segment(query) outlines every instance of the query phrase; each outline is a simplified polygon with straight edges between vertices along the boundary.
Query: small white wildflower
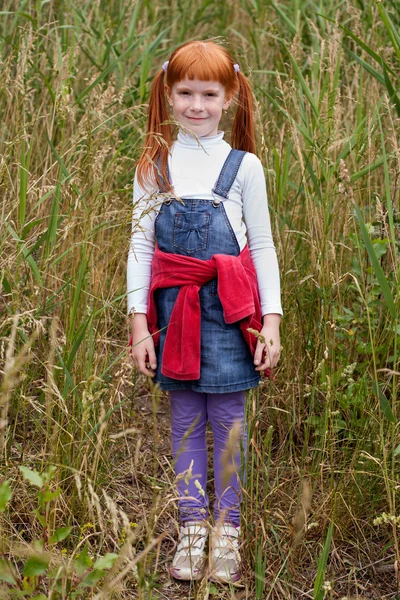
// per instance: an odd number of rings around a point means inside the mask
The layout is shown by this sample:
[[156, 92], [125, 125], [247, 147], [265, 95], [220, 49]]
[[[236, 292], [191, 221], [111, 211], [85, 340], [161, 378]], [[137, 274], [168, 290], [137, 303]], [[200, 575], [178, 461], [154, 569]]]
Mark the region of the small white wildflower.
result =
[[194, 484], [197, 489], [198, 489], [201, 496], [205, 497], [205, 492], [201, 485], [201, 483], [197, 480], [199, 479], [195, 479]]
[[325, 581], [322, 587], [323, 587], [323, 588], [326, 592], [331, 591], [332, 591], [332, 586], [330, 581]]
[[377, 526], [384, 524], [393, 524], [397, 526], [398, 527], [400, 527], [400, 516], [392, 515], [391, 515], [384, 512], [378, 517], [377, 517], [373, 520], [373, 524]]

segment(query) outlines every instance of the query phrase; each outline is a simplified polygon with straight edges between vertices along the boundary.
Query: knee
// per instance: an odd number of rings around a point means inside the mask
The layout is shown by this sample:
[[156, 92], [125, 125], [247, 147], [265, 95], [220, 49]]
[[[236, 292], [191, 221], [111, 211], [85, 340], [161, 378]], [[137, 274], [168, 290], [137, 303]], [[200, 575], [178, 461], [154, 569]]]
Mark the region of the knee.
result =
[[193, 415], [189, 417], [185, 415], [184, 417], [176, 417], [172, 419], [172, 435], [181, 438], [185, 437], [188, 438], [192, 438], [205, 435], [206, 427], [206, 420], [203, 415], [199, 414], [197, 415]]
[[243, 426], [245, 418], [245, 392], [237, 392], [237, 393], [217, 395], [209, 395], [208, 412], [209, 420], [213, 431], [225, 432], [225, 436], [227, 437], [232, 429], [243, 429]]

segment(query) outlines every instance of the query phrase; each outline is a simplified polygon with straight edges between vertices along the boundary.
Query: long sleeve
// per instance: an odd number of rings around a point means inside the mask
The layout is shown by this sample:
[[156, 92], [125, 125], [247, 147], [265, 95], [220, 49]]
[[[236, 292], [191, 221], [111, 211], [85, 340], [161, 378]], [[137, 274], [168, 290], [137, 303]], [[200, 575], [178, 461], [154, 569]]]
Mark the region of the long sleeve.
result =
[[134, 308], [137, 313], [146, 313], [147, 309], [148, 297], [151, 275], [151, 265], [155, 247], [154, 228], [154, 222], [157, 214], [157, 210], [160, 200], [156, 198], [154, 193], [152, 194], [140, 187], [137, 180], [137, 174], [135, 173], [133, 192], [133, 206], [132, 231], [128, 255], [127, 266], [127, 301], [128, 313]]
[[[257, 274], [261, 305], [262, 315], [273, 313], [282, 314], [280, 295], [280, 283], [279, 268], [271, 228], [264, 172], [260, 161], [254, 154], [247, 154], [243, 162], [243, 178], [242, 189], [243, 215], [246, 225], [249, 248]], [[241, 179], [240, 171], [237, 179]]]

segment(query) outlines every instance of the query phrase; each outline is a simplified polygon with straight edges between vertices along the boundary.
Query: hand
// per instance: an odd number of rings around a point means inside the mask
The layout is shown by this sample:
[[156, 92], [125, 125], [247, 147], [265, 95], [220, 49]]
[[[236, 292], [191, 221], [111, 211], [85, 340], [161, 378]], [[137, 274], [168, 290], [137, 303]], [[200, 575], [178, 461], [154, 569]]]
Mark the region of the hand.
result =
[[154, 377], [157, 364], [153, 338], [149, 332], [148, 328], [146, 315], [142, 313], [137, 313], [132, 316], [131, 321], [132, 343], [131, 355], [134, 364], [140, 372], [147, 376]]
[[[278, 362], [280, 354], [280, 341], [279, 328], [281, 316], [278, 314], [268, 314], [263, 316], [263, 326], [260, 332], [260, 336], [257, 342], [256, 350], [254, 356], [254, 364], [257, 366], [255, 370], [260, 372], [268, 369], [273, 370]], [[265, 343], [260, 339], [264, 337]]]

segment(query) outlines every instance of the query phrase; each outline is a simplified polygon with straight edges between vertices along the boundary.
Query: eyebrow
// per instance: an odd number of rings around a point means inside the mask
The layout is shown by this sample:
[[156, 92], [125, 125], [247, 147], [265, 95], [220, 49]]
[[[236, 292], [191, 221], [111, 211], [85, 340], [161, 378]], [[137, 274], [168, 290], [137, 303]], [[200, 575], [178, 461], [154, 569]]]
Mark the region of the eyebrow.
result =
[[[182, 84], [177, 84], [177, 89], [181, 91], [190, 90], [188, 91], [193, 91], [190, 87], [190, 86]], [[213, 93], [219, 93], [220, 90], [218, 88], [214, 88], [210, 87], [211, 88], [205, 88], [207, 89], [201, 91], [201, 93], [208, 93], [212, 92]]]

